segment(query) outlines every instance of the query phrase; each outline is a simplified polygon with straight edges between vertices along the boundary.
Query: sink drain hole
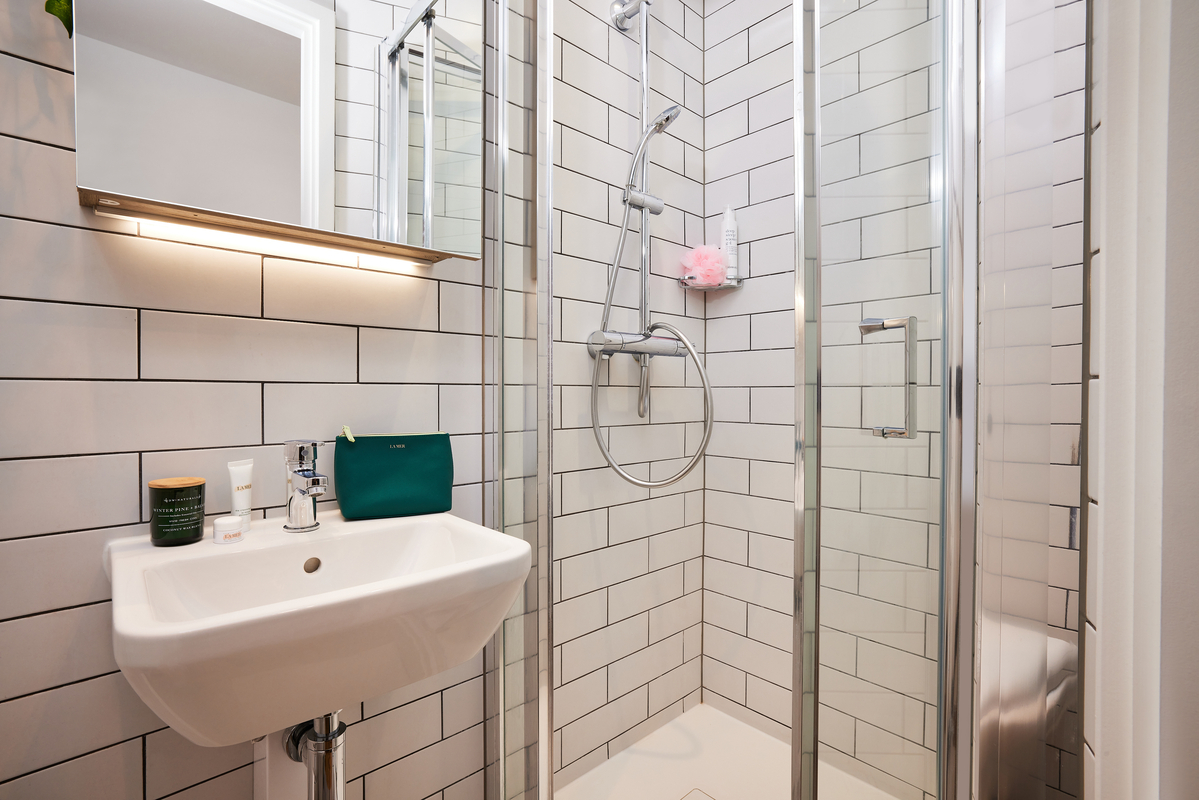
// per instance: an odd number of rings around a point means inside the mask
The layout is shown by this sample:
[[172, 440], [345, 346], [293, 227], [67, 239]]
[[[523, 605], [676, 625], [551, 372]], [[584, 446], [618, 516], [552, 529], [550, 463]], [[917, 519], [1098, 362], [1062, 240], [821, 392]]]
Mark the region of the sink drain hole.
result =
[[319, 569], [321, 565], [321, 561], [319, 558], [313, 557], [307, 560], [304, 564], [304, 571], [309, 574], [313, 573]]

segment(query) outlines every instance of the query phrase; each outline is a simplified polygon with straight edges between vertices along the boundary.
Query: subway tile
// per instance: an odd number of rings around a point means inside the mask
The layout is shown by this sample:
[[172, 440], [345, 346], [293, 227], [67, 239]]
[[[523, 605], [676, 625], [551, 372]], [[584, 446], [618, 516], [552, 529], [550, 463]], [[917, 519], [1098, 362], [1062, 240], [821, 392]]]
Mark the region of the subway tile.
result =
[[557, 602], [554, 607], [555, 623], [555, 642], [562, 643], [599, 629], [608, 624], [608, 590], [601, 589], [592, 592]]
[[751, 27], [749, 31], [750, 59], [756, 59], [779, 48], [791, 42], [794, 34], [793, 24], [793, 8], [787, 5], [783, 9]]
[[905, 253], [915, 250], [928, 249], [937, 246], [940, 240], [938, 231], [940, 203], [927, 203], [862, 219], [862, 255], [867, 258]]
[[0, 785], [0, 800], [31, 800], [35, 798], [87, 798], [91, 800], [143, 800], [143, 786], [142, 739], [135, 739], [70, 760]]
[[[133, 523], [138, 521], [138, 457], [134, 453], [103, 456], [47, 459], [25, 459], [0, 463], [0, 498], [8, 511], [8, 520], [0, 534], [0, 539]], [[58, 488], [62, 486], [72, 486], [73, 495], [71, 503], [59, 502]]]
[[[284, 505], [286, 501], [286, 477], [283, 470], [283, 447], [277, 445], [251, 448], [210, 449], [151, 452], [142, 454], [141, 476], [142, 482], [181, 475], [196, 475], [206, 478], [205, 514], [228, 513], [232, 507], [231, 486], [227, 466], [229, 462], [250, 459], [255, 461], [252, 477], [251, 507], [255, 509]], [[147, 492], [141, 492], [141, 519], [149, 520], [149, 500]], [[332, 453], [328, 452], [319, 461], [319, 470], [328, 473], [332, 467]]]
[[482, 377], [482, 342], [478, 337], [457, 334], [386, 330], [366, 328], [359, 331], [359, 343], [360, 381], [372, 382], [479, 383]]
[[7, 780], [31, 771], [162, 728], [164, 724], [141, 702], [121, 673], [116, 673], [0, 704], [0, 722], [8, 729], [22, 731], [22, 747], [7, 748], [0, 756], [0, 780]]
[[827, 61], [835, 61], [850, 53], [867, 49], [871, 45], [890, 38], [925, 21], [928, 15], [927, 8], [922, 4], [918, 7], [903, 0], [882, 0], [868, 5], [857, 11], [841, 17], [823, 26], [821, 30], [821, 59]]
[[676, 458], [682, 458], [685, 454], [685, 426], [680, 424], [669, 424], [658, 422], [648, 426], [643, 425], [611, 428], [609, 446], [612, 456], [620, 463], [631, 463]]
[[794, 573], [794, 559], [792, 543], [790, 539], [751, 533], [749, 539], [749, 555], [748, 566], [753, 569], [772, 573], [790, 578]]
[[788, 121], [761, 129], [742, 137], [707, 150], [705, 154], [705, 182], [712, 182], [755, 167], [770, 163], [794, 154], [793, 123]]
[[[22, 419], [25, 425], [11, 434], [0, 448], [2, 457], [36, 456], [257, 443], [261, 436], [261, 396], [258, 384], [127, 382], [9, 381], [0, 386], [0, 406], [8, 419]], [[105, 419], [105, 425], [94, 425], [95, 419]], [[189, 421], [185, 426], [178, 423], [181, 419]]]
[[365, 797], [393, 797], [399, 800], [421, 800], [481, 769], [483, 765], [483, 725], [476, 725], [367, 775], [365, 779]]
[[249, 764], [253, 761], [253, 745], [249, 742], [220, 748], [201, 747], [190, 742], [170, 728], [165, 728], [146, 737], [146, 797], [155, 800]]
[[709, 47], [731, 35], [754, 25], [769, 17], [788, 4], [778, 0], [733, 0], [713, 10], [709, 9], [705, 21], [705, 30], [706, 42]]
[[788, 81], [749, 98], [749, 132], [756, 132], [793, 118], [795, 97], [792, 80]]
[[9, 347], [0, 362], [0, 376], [18, 378], [138, 378], [137, 341], [137, 312], [133, 309], [0, 300], [0, 335], [5, 341], [21, 343], [19, 347]]
[[[111, 598], [111, 584], [103, 569], [102, 559], [106, 543], [110, 540], [130, 536], [148, 535], [148, 525], [135, 525], [0, 542], [0, 620], [105, 600]], [[42, 578], [46, 564], [54, 564], [55, 580], [49, 583]]]
[[746, 705], [751, 709], [783, 725], [791, 725], [791, 691], [763, 680], [750, 673], [747, 677], [747, 690]]
[[858, 720], [856, 727], [856, 757], [927, 792], [936, 791], [936, 753], [914, 743]]
[[[641, 500], [648, 498], [648, 491], [630, 484], [609, 468], [589, 470], [567, 473], [562, 475], [561, 511], [566, 514]], [[641, 465], [625, 466], [626, 471], [645, 479], [648, 473]]]
[[719, 43], [704, 49], [704, 77], [706, 81], [712, 81], [749, 62], [749, 34], [747, 30], [742, 32], [730, 37]]
[[630, 541], [666, 531], [682, 528], [684, 524], [684, 499], [682, 495], [670, 495], [639, 502], [613, 506], [609, 510], [609, 523], [608, 540], [612, 544]]
[[715, 625], [726, 630], [742, 635], [747, 635], [747, 628], [748, 620], [747, 611], [748, 605], [746, 601], [725, 594], [715, 588], [708, 588], [703, 591], [703, 622], [710, 625]]
[[555, 80], [554, 85], [554, 115], [555, 121], [576, 131], [586, 132], [606, 141], [608, 126], [608, 107], [600, 100], [561, 80]]
[[554, 713], [554, 723], [557, 728], [563, 727], [604, 705], [607, 701], [607, 670], [599, 669], [594, 672], [558, 687], [553, 690]]
[[928, 525], [922, 522], [877, 516], [873, 514], [852, 512], [836, 509], [824, 509], [822, 513], [822, 542], [824, 546], [920, 566], [926, 565], [928, 548]]
[[892, 36], [860, 49], [859, 55], [862, 85], [863, 89], [897, 78], [911, 72], [937, 63], [940, 57], [939, 42], [937, 38], [938, 23], [934, 20], [921, 22]]
[[432, 695], [370, 718], [348, 728], [346, 745], [346, 777], [351, 780], [437, 742], [441, 737], [442, 715], [440, 695]]
[[866, 174], [823, 186], [821, 201], [821, 221], [825, 224], [831, 224], [853, 218], [871, 215], [928, 202], [930, 195], [930, 175], [927, 161], [922, 160]]
[[562, 574], [563, 597], [568, 598], [621, 582], [646, 573], [648, 568], [648, 541], [642, 539], [579, 555], [563, 561]]
[[[755, 568], [709, 558], [705, 563], [704, 580], [706, 589], [752, 604], [781, 611], [789, 610], [792, 581], [789, 575], [774, 574]], [[790, 560], [777, 564], [775, 572], [789, 571]]]
[[743, 671], [705, 655], [702, 660], [703, 684], [705, 690], [710, 690], [738, 703], [744, 704], [745, 700], [747, 674]]
[[[279, 442], [296, 438], [310, 438], [330, 442], [341, 433], [342, 425], [347, 425], [356, 433], [430, 432], [437, 429], [437, 385], [297, 384], [267, 384], [263, 387], [264, 433], [267, 442]], [[303, 402], [296, 401], [302, 395]]]
[[778, 685], [789, 685], [791, 681], [791, 654], [783, 651], [710, 625], [704, 624], [704, 655], [746, 672], [756, 675]]
[[0, 93], [8, 99], [0, 111], [0, 133], [71, 149], [75, 147], [74, 82], [72, 74], [0, 53]]
[[187, 789], [172, 796], [176, 800], [253, 800], [253, 767], [248, 765]]
[[[261, 256], [10, 219], [0, 219], [0, 242], [5, 242], [0, 257], [0, 294], [10, 297], [254, 316], [261, 313]], [[29, 264], [38, 264], [41, 269], [29, 270]], [[45, 275], [54, 275], [54, 281], [46, 282]]]
[[923, 522], [936, 523], [940, 519], [939, 483], [938, 479], [909, 476], [888, 475], [879, 473], [862, 473], [863, 510], [871, 513]]
[[937, 571], [913, 565], [879, 559], [863, 555], [860, 562], [859, 593], [864, 596], [906, 608], [933, 614], [937, 613], [939, 584]]
[[141, 377], [151, 379], [182, 380], [295, 380], [298, 375], [309, 381], [354, 381], [357, 376], [357, 330], [348, 327], [238, 318], [143, 311], [141, 323]]
[[713, 524], [709, 518], [705, 522], [705, 539], [704, 543], [705, 555], [727, 561], [743, 565], [748, 563], [748, 532]]
[[367, 699], [362, 705], [366, 717], [372, 717], [472, 679], [482, 674], [483, 670], [482, 650], [478, 654], [460, 664], [425, 679], [393, 691], [379, 697]]
[[794, 461], [794, 427], [754, 424], [743, 424], [720, 422], [713, 424], [713, 431], [708, 452], [714, 456], [782, 462]]
[[718, 525], [731, 526], [780, 537], [791, 537], [794, 528], [793, 510], [791, 502], [719, 492], [709, 491], [706, 498], [706, 520]]
[[[80, 206], [76, 189], [76, 161], [74, 152], [56, 147], [9, 137], [0, 137], [0, 173], [5, 175], [7, 191], [0, 195], [0, 214], [43, 222], [135, 234], [138, 229], [137, 222], [98, 215], [90, 208]], [[19, 16], [14, 10], [14, 15], [5, 18], [1, 26]]]
[[653, 715], [679, 701], [699, 688], [701, 683], [701, 660], [694, 658], [652, 680], [649, 685], [649, 713]]
[[608, 697], [618, 698], [639, 687], [646, 686], [652, 680], [681, 665], [683, 660], [683, 638], [681, 633], [653, 644], [611, 664], [608, 668]]
[[855, 52], [828, 64], [823, 65], [820, 71], [820, 97], [822, 104], [828, 104], [858, 92], [860, 87], [859, 80], [859, 67], [858, 54]]
[[43, 11], [43, 7], [36, 5], [14, 5], [4, 16], [0, 24], [0, 51], [67, 71], [73, 71], [73, 42], [65, 35], [65, 30], [59, 20]]
[[436, 330], [438, 326], [438, 283], [421, 277], [373, 271], [368, 269], [352, 270], [331, 265], [267, 258], [263, 262], [263, 314], [268, 318], [413, 329]]
[[0, 659], [8, 665], [0, 675], [0, 701], [52, 688], [117, 670], [112, 644], [112, 608], [107, 602], [94, 605], [19, 619], [0, 624]]
[[875, 86], [827, 105], [822, 110], [822, 142], [833, 142], [851, 135], [861, 134], [925, 112], [929, 110], [928, 81], [926, 72], [922, 70], [904, 77]]
[[684, 568], [681, 563], [610, 586], [608, 590], [609, 619], [614, 621], [630, 617], [680, 597], [683, 593], [683, 576]]
[[562, 680], [568, 682], [643, 648], [648, 644], [648, 616], [643, 614], [613, 624], [562, 645]]
[[831, 628], [854, 634], [860, 638], [884, 644], [919, 655], [924, 653], [925, 627], [925, 613], [888, 604], [866, 597], [836, 590], [830, 587], [822, 587], [821, 594], [822, 622]]
[[703, 549], [703, 530], [701, 525], [693, 525], [653, 536], [649, 540], [649, 570], [656, 570], [701, 556]]
[[858, 676], [866, 680], [923, 701], [934, 702], [936, 697], [937, 675], [936, 662], [921, 656], [883, 645], [863, 638], [858, 640]]
[[702, 619], [702, 592], [694, 591], [649, 610], [649, 642], [655, 642], [679, 632], [683, 632], [699, 624]]
[[562, 763], [570, 763], [623, 732], [647, 717], [648, 699], [648, 687], [641, 687], [570, 724], [563, 729], [562, 744]]
[[771, 610], [754, 605], [747, 605], [747, 633], [748, 637], [780, 649], [790, 651], [792, 647], [792, 642], [794, 630], [794, 620], [792, 615]]
[[844, 673], [822, 666], [820, 671], [821, 703], [896, 735], [919, 742], [923, 739], [924, 704], [903, 695]]
[[605, 547], [608, 542], [608, 508], [601, 508], [593, 511], [556, 517], [553, 525], [554, 553], [556, 558], [564, 559], [577, 554]]
[[600, 19], [569, 0], [564, 0], [555, 4], [554, 25], [554, 34], [584, 51], [602, 58], [607, 56], [609, 35], [607, 25]]
[[861, 168], [863, 172], [871, 172], [926, 158], [935, 151], [934, 114], [930, 112], [921, 114], [863, 133], [861, 137]]

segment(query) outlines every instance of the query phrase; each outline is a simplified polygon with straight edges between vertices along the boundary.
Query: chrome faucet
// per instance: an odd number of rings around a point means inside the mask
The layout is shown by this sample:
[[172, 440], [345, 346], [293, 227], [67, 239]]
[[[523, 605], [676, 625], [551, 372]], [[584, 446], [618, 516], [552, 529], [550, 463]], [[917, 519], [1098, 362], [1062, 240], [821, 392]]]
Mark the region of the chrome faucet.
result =
[[289, 440], [284, 443], [287, 474], [287, 515], [284, 531], [307, 532], [315, 530], [320, 526], [316, 518], [316, 498], [327, 492], [328, 477], [315, 471], [317, 451], [322, 442], [310, 440]]

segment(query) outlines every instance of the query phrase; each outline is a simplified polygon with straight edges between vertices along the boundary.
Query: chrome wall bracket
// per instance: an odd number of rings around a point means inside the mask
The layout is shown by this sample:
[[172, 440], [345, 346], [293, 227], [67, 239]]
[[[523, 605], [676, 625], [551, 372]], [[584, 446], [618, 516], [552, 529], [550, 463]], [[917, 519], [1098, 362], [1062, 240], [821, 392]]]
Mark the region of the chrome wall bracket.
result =
[[917, 339], [916, 324], [916, 316], [899, 318], [869, 318], [861, 321], [858, 328], [863, 336], [873, 333], [902, 328], [904, 332], [904, 427], [875, 426], [872, 431], [876, 437], [916, 439], [916, 422], [917, 400], [916, 388], [917, 378], [917, 362], [915, 347]]
[[649, 6], [653, 0], [616, 0], [611, 4], [610, 11], [611, 19], [614, 26], [621, 31], [628, 31], [632, 25], [632, 19], [641, 11], [643, 6]]
[[345, 800], [346, 786], [345, 757], [345, 737], [347, 726], [338, 719], [338, 711], [295, 726], [284, 732], [283, 745], [290, 759], [305, 765], [308, 771], [308, 800]]

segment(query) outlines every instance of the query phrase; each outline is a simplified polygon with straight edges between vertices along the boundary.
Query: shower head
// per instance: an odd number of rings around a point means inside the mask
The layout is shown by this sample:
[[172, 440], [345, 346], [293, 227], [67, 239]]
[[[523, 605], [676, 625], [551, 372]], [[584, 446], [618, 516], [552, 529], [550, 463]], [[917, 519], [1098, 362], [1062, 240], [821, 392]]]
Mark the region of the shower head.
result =
[[634, 154], [630, 169], [628, 185], [633, 188], [638, 164], [650, 138], [654, 135], [663, 131], [682, 114], [680, 106], [675, 105], [670, 107], [657, 116], [647, 127], [643, 133]]
[[660, 133], [678, 118], [681, 113], [681, 109], [679, 105], [674, 105], [665, 110], [652, 121], [650, 125], [654, 133]]

